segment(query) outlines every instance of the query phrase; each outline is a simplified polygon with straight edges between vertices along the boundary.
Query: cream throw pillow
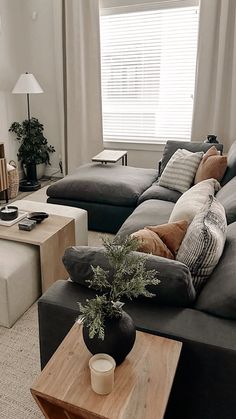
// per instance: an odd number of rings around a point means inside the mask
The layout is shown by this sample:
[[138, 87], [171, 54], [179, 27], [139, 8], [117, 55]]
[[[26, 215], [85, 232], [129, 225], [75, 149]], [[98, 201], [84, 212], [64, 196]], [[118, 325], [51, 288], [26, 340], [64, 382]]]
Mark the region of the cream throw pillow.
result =
[[161, 186], [178, 191], [183, 193], [188, 190], [193, 183], [194, 178], [199, 165], [201, 160], [204, 153], [200, 152], [193, 153], [187, 150], [183, 149], [178, 149], [172, 156], [163, 171], [158, 183]]
[[220, 190], [220, 183], [215, 179], [208, 179], [198, 183], [191, 188], [182, 195], [176, 203], [170, 216], [169, 222], [172, 222], [182, 220], [186, 220], [190, 223], [196, 215], [208, 201], [210, 195], [214, 196], [216, 192]]

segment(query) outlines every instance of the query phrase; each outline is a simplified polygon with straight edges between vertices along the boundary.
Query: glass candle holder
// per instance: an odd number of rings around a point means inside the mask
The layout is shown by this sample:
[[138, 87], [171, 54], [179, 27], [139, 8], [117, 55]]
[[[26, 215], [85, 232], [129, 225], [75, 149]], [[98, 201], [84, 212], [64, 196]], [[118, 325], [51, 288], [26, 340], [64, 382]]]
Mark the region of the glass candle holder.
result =
[[89, 365], [91, 376], [91, 385], [94, 392], [101, 395], [109, 394], [112, 390], [114, 385], [114, 371], [116, 366], [116, 362], [112, 357], [107, 354], [100, 353], [93, 356], [89, 361]]

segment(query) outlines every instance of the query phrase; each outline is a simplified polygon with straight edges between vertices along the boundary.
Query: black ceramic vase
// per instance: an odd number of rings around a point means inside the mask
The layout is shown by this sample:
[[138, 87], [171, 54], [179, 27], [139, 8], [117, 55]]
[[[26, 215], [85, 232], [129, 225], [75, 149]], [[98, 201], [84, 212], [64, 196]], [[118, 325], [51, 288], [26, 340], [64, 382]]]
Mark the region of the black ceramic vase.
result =
[[98, 338], [97, 335], [93, 338], [89, 338], [89, 329], [85, 326], [83, 326], [83, 335], [84, 341], [88, 349], [92, 354], [103, 353], [109, 354], [111, 356], [115, 359], [117, 365], [121, 364], [127, 355], [131, 350], [134, 344], [136, 336], [136, 331], [134, 323], [131, 317], [124, 311], [122, 311], [122, 315], [118, 318], [107, 318], [105, 321], [105, 335], [104, 340]]

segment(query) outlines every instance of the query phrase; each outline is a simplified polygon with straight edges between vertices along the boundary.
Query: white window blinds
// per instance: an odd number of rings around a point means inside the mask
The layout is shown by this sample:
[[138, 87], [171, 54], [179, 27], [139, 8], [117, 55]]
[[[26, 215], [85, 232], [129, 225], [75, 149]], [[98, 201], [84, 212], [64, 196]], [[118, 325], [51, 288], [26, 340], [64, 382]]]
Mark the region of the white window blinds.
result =
[[190, 139], [192, 118], [198, 27], [198, 6], [176, 7], [174, 0], [171, 7], [144, 11], [114, 13], [101, 16], [101, 56], [103, 122], [104, 140], [114, 141], [159, 142], [168, 139]]

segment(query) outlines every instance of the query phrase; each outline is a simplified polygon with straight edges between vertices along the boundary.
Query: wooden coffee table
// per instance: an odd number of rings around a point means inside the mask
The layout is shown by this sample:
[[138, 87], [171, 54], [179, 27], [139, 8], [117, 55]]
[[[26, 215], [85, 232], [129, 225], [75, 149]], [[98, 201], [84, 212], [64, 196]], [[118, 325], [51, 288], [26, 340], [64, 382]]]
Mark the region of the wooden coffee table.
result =
[[122, 364], [115, 369], [115, 385], [111, 394], [104, 396], [98, 395], [91, 389], [88, 363], [91, 356], [83, 341], [82, 334], [82, 325], [76, 323], [73, 327], [48, 363], [31, 389], [32, 395], [46, 418], [53, 419], [132, 419], [158, 419], [163, 418], [173, 381], [181, 350], [182, 343], [172, 340], [141, 332], [137, 332], [136, 342], [133, 349]]
[[75, 222], [72, 218], [55, 215], [50, 214], [48, 218], [44, 220], [41, 224], [37, 224], [33, 230], [29, 231], [23, 231], [18, 229], [18, 224], [14, 224], [12, 227], [0, 226], [0, 239], [4, 239], [9, 240], [31, 244], [39, 247], [41, 271], [42, 291], [43, 292], [54, 282], [59, 279], [68, 279], [68, 274], [62, 262], [62, 257], [66, 248], [75, 245]]

